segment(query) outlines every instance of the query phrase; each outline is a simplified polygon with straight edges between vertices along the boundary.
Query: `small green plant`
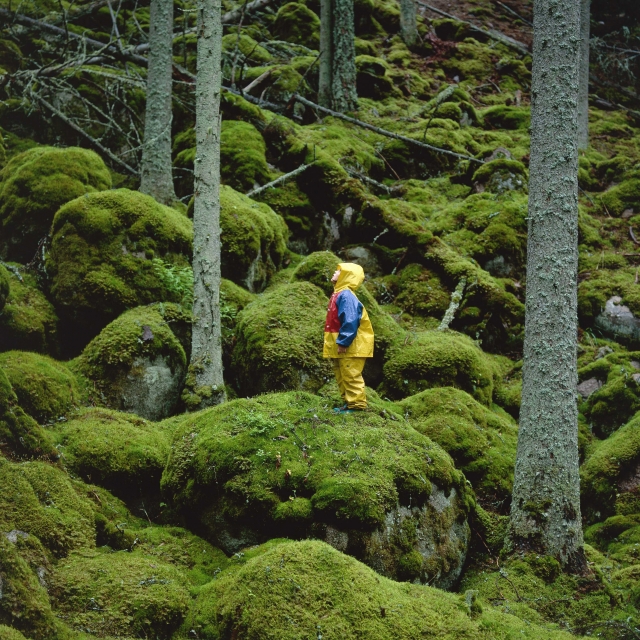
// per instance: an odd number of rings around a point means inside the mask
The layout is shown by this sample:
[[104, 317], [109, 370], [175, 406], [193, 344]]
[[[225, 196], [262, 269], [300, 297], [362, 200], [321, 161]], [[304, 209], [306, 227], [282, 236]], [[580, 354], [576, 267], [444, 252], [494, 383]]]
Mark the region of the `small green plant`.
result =
[[180, 266], [169, 263], [159, 258], [154, 258], [152, 261], [155, 273], [165, 287], [172, 293], [180, 298], [180, 304], [185, 307], [190, 308], [193, 303], [193, 271], [191, 266]]

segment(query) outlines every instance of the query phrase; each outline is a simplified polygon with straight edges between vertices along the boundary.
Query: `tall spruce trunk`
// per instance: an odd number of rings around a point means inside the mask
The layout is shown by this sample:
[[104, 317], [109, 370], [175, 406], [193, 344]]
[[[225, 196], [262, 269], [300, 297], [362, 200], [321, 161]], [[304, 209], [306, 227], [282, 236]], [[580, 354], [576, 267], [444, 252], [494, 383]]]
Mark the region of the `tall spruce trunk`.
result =
[[191, 372], [195, 377], [194, 393], [199, 400], [198, 409], [225, 401], [223, 377], [220, 310], [219, 297], [221, 273], [220, 264], [221, 247], [220, 234], [220, 105], [221, 83], [221, 46], [222, 32], [220, 0], [197, 0], [198, 22], [196, 106], [196, 156], [194, 166], [195, 179], [194, 190], [194, 245], [193, 262], [194, 284]]
[[589, 90], [590, 26], [590, 8], [591, 0], [581, 0], [580, 11], [581, 30], [580, 67], [578, 109], [578, 149], [587, 149], [589, 142], [588, 122]]
[[577, 112], [580, 44], [580, 0], [534, 0], [534, 29], [528, 238], [525, 333], [522, 400], [511, 511], [510, 538], [516, 548], [551, 555], [571, 570], [580, 571], [585, 567], [580, 506], [576, 387], [577, 383], [577, 267], [578, 249], [577, 156]]
[[418, 39], [417, 22], [417, 16], [415, 0], [400, 0], [400, 20], [401, 36], [405, 44], [409, 47], [411, 47], [415, 45]]
[[150, 195], [163, 204], [172, 204], [176, 199], [173, 183], [171, 151], [172, 95], [173, 0], [151, 0], [150, 9], [149, 48], [146, 94], [146, 112], [141, 167], [141, 180], [140, 191]]
[[353, 111], [357, 109], [356, 71], [355, 60], [355, 24], [353, 0], [321, 0], [321, 56], [319, 74], [319, 103], [340, 112]]

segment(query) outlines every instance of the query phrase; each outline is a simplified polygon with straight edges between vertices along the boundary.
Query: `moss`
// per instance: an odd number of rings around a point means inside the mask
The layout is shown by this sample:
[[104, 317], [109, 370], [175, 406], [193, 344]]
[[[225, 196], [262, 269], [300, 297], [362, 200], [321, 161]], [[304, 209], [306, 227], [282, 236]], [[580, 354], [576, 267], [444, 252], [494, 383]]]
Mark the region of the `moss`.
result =
[[356, 71], [357, 69], [356, 83], [357, 93], [359, 97], [371, 98], [376, 100], [380, 100], [393, 95], [399, 95], [399, 91], [395, 87], [391, 79], [387, 74], [389, 66], [383, 59], [366, 55], [360, 55], [356, 57]]
[[633, 176], [625, 179], [619, 184], [612, 187], [602, 194], [597, 202], [599, 211], [606, 212], [610, 215], [615, 216], [619, 216], [628, 209], [640, 211], [640, 198], [638, 194], [640, 190], [640, 178], [637, 171]]
[[0, 367], [0, 450], [5, 456], [20, 459], [36, 458], [51, 459], [56, 459], [57, 455], [48, 436], [44, 431], [30, 416], [25, 413], [18, 403], [18, 399], [4, 370]]
[[177, 568], [152, 556], [148, 557], [123, 551], [111, 553], [85, 552], [74, 554], [58, 565], [52, 580], [51, 590], [58, 614], [73, 629], [87, 631], [93, 636], [140, 637], [169, 638], [174, 630], [181, 624], [189, 606], [189, 596], [184, 576]]
[[10, 275], [8, 271], [4, 266], [0, 265], [0, 314], [5, 306], [8, 297], [10, 293]]
[[49, 147], [36, 147], [14, 157], [2, 171], [0, 186], [0, 257], [27, 263], [34, 257], [40, 240], [48, 234], [56, 211], [65, 203], [81, 195], [112, 188], [110, 173], [99, 156], [92, 151], [75, 147], [60, 149]]
[[[239, 400], [187, 417], [175, 434], [171, 455], [162, 479], [163, 493], [189, 520], [193, 526], [204, 527], [208, 537], [227, 550], [282, 534], [301, 536], [320, 530], [327, 524], [352, 531], [355, 539], [384, 525], [387, 513], [401, 504], [414, 506], [425, 505], [435, 488], [450, 500], [460, 500], [458, 517], [463, 517], [469, 497], [462, 475], [454, 469], [448, 456], [427, 438], [397, 420], [386, 420], [370, 412], [341, 417], [328, 410], [325, 399], [307, 394], [289, 392], [262, 396], [254, 400]], [[451, 568], [453, 548], [446, 532], [451, 524], [434, 516], [423, 535], [439, 537], [440, 555], [431, 559], [432, 566], [423, 569], [431, 576]], [[400, 544], [394, 546], [395, 552], [381, 548], [381, 553], [406, 553], [414, 548], [412, 541], [407, 548]], [[364, 541], [353, 545], [352, 554], [368, 556]]]
[[[5, 535], [0, 535], [0, 579], [2, 583], [2, 597], [0, 601], [0, 624], [5, 625], [11, 625], [33, 638], [51, 638], [56, 637], [56, 620], [52, 611], [45, 588], [39, 581], [36, 574], [18, 552], [17, 545], [9, 541]], [[8, 628], [0, 625], [0, 638], [9, 640], [23, 637], [17, 630], [12, 632], [2, 630]]]
[[327, 300], [322, 291], [311, 283], [301, 282], [278, 287], [263, 294], [238, 314], [236, 336], [237, 341], [233, 354], [232, 366], [238, 389], [244, 395], [253, 395], [269, 391], [288, 389], [301, 389], [317, 391], [332, 375], [328, 361], [322, 358], [323, 331]]
[[449, 387], [435, 389], [429, 389], [397, 403], [400, 409], [408, 418], [415, 429], [443, 447], [452, 456], [457, 468], [462, 470], [483, 502], [497, 508], [504, 504], [508, 505], [512, 490], [517, 438], [516, 424], [480, 404], [465, 392]]
[[397, 284], [392, 282], [390, 284], [398, 293], [394, 300], [394, 304], [405, 310], [410, 314], [441, 319], [449, 306], [451, 294], [434, 272], [418, 264], [410, 264], [400, 271], [397, 280]]
[[291, 640], [298, 638], [368, 637], [385, 640], [431, 636], [448, 640], [468, 638], [496, 639], [517, 638], [571, 638], [567, 633], [526, 624], [514, 617], [490, 610], [481, 613], [478, 607], [470, 614], [462, 596], [447, 593], [428, 587], [397, 583], [378, 576], [367, 567], [319, 541], [285, 542], [265, 551], [234, 571], [230, 571], [202, 589], [189, 618], [189, 627], [194, 628], [201, 639], [212, 640], [226, 637], [269, 638]]
[[343, 261], [330, 251], [315, 252], [305, 257], [295, 269], [292, 278], [295, 281], [308, 281], [323, 291], [327, 296], [331, 296], [335, 287], [331, 281], [338, 264]]
[[405, 345], [394, 348], [384, 367], [385, 390], [391, 398], [403, 398], [432, 387], [453, 386], [466, 391], [483, 404], [490, 405], [492, 401], [495, 375], [493, 364], [476, 344], [466, 336], [452, 331], [429, 331], [416, 334], [408, 339]]
[[65, 204], [55, 216], [52, 228], [52, 244], [46, 262], [47, 271], [51, 278], [51, 295], [58, 310], [73, 327], [75, 335], [66, 337], [76, 345], [80, 338], [91, 337], [126, 309], [156, 301], [182, 302], [186, 292], [180, 283], [184, 280], [176, 270], [187, 269], [192, 249], [192, 224], [187, 218], [172, 208], [161, 205], [149, 196], [125, 189], [119, 189], [108, 192], [89, 194]]
[[239, 52], [245, 57], [250, 57], [252, 61], [260, 63], [266, 63], [271, 61], [273, 57], [270, 53], [253, 38], [246, 34], [241, 34], [239, 38], [236, 32], [223, 37], [222, 42], [223, 51], [233, 54], [236, 50], [236, 45]]
[[528, 178], [528, 173], [523, 163], [515, 160], [511, 160], [504, 158], [500, 158], [484, 164], [476, 171], [472, 179], [477, 184], [482, 185], [484, 189], [496, 193], [501, 193], [507, 191], [525, 189]]
[[237, 190], [245, 192], [250, 190], [257, 184], [264, 184], [270, 180], [270, 172], [265, 158], [266, 146], [260, 133], [251, 123], [233, 120], [223, 120], [221, 130], [220, 148], [221, 162], [221, 174], [222, 182]]
[[67, 475], [58, 468], [42, 462], [29, 462], [17, 464], [0, 459], [0, 516], [1, 530], [6, 532], [16, 529], [37, 537], [54, 557], [65, 557], [71, 550], [94, 547], [95, 542], [94, 519], [93, 509], [89, 499], [78, 494]]
[[20, 272], [19, 276], [14, 273], [10, 275], [11, 286], [4, 309], [0, 310], [0, 351], [16, 349], [56, 355], [58, 350], [57, 337], [57, 330], [58, 318], [52, 305], [38, 288], [35, 277], [28, 273]]
[[23, 634], [16, 629], [0, 624], [0, 640], [26, 640]]
[[13, 351], [0, 354], [0, 365], [12, 386], [22, 409], [39, 423], [51, 422], [63, 417], [68, 413], [81, 401], [81, 392], [74, 375], [65, 365], [46, 356], [28, 352]]
[[640, 416], [636, 415], [633, 419], [599, 444], [581, 468], [581, 488], [583, 513], [589, 522], [600, 520], [604, 516], [613, 514], [619, 494], [627, 492], [637, 493], [637, 483], [633, 478], [640, 456]]
[[503, 105], [497, 105], [482, 111], [483, 122], [491, 128], [512, 130], [525, 129], [530, 126], [530, 107], [519, 107]]
[[505, 515], [500, 515], [491, 511], [487, 511], [477, 504], [474, 509], [473, 514], [473, 530], [480, 539], [480, 546], [476, 537], [473, 541], [476, 543], [477, 551], [483, 553], [488, 550], [492, 554], [498, 555], [504, 547], [509, 525], [509, 516]]
[[303, 4], [295, 2], [290, 2], [279, 8], [272, 26], [272, 31], [279, 39], [303, 45], [312, 49], [318, 49], [320, 38], [320, 20], [316, 14]]
[[152, 423], [132, 415], [101, 409], [90, 409], [57, 429], [56, 438], [65, 465], [70, 471], [86, 480], [105, 487], [119, 497], [131, 501], [146, 493], [158, 493], [160, 479], [168, 454], [168, 443], [166, 434]]

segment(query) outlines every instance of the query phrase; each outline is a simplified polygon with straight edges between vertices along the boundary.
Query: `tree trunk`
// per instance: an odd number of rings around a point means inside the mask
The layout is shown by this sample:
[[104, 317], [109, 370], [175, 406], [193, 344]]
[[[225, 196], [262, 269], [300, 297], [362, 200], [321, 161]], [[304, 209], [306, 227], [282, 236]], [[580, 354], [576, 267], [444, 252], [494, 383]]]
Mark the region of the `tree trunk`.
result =
[[354, 111], [358, 108], [356, 86], [354, 7], [352, 0], [333, 0], [333, 11], [332, 40], [333, 47], [332, 64], [332, 79], [333, 109], [340, 112]]
[[172, 95], [173, 0], [151, 0], [150, 14], [148, 70], [147, 74], [145, 128], [142, 154], [140, 191], [150, 195], [163, 204], [172, 204], [176, 199], [173, 185], [171, 151]]
[[590, 37], [590, 8], [591, 0], [581, 0], [580, 13], [581, 33], [579, 91], [578, 106], [578, 149], [587, 149], [589, 141], [588, 122], [589, 77]]
[[318, 103], [327, 108], [332, 108], [332, 53], [333, 49], [332, 44], [332, 0], [320, 0], [321, 16], [320, 48], [319, 77], [319, 82]]
[[220, 0], [197, 0], [198, 22], [196, 105], [196, 157], [194, 165], [195, 180], [194, 189], [194, 252], [193, 256], [194, 290], [191, 368], [191, 374], [195, 376], [195, 386], [191, 389], [198, 401], [190, 403], [190, 407], [202, 408], [225, 401], [223, 378], [220, 307], [219, 302], [221, 245], [220, 238], [220, 121], [221, 69], [221, 45], [222, 33]]
[[400, 0], [400, 25], [402, 38], [407, 47], [411, 47], [415, 45], [418, 39], [417, 22], [417, 18], [415, 0]]
[[582, 571], [585, 566], [580, 508], [576, 389], [577, 383], [577, 252], [578, 234], [577, 175], [577, 112], [580, 44], [580, 9], [577, 0], [536, 0], [534, 4], [534, 25], [533, 72], [531, 98], [532, 108], [525, 336], [522, 401], [511, 512], [510, 538], [516, 548], [551, 555], [571, 570]]

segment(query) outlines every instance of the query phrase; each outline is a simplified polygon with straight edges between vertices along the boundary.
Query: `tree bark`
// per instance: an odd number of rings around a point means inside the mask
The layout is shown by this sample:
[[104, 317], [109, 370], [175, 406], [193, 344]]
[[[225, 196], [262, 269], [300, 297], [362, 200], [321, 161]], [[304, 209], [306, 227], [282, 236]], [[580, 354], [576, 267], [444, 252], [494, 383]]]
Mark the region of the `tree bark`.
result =
[[411, 47], [415, 45], [418, 39], [416, 6], [414, 0], [400, 0], [400, 20], [401, 36], [407, 47]]
[[578, 109], [578, 149], [587, 149], [589, 142], [588, 122], [589, 92], [589, 87], [590, 29], [590, 8], [591, 0], [581, 0], [580, 13], [581, 30], [580, 67]]
[[161, 203], [169, 205], [176, 200], [173, 184], [171, 150], [173, 39], [173, 0], [151, 0], [150, 11], [149, 45], [145, 123], [141, 167], [141, 180], [140, 191], [152, 196]]
[[522, 401], [510, 525], [510, 539], [516, 548], [551, 555], [571, 570], [582, 571], [585, 567], [580, 507], [576, 388], [577, 384], [577, 261], [578, 255], [577, 114], [580, 43], [580, 8], [577, 0], [534, 0], [534, 46], [531, 100], [532, 104], [526, 307]]
[[196, 108], [196, 157], [194, 165], [195, 182], [194, 205], [194, 252], [193, 256], [194, 290], [191, 371], [195, 376], [195, 386], [192, 390], [200, 399], [199, 409], [225, 400], [222, 360], [221, 327], [219, 296], [220, 286], [220, 139], [221, 53], [222, 28], [220, 0], [197, 0], [198, 22]]
[[332, 53], [333, 49], [332, 44], [332, 0], [320, 0], [321, 14], [320, 47], [319, 76], [319, 82], [318, 103], [327, 108], [332, 108]]

